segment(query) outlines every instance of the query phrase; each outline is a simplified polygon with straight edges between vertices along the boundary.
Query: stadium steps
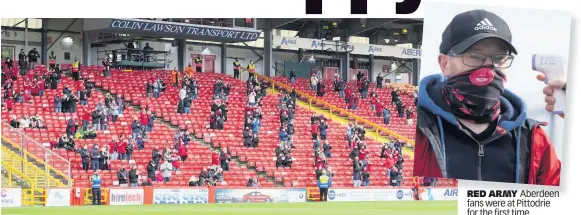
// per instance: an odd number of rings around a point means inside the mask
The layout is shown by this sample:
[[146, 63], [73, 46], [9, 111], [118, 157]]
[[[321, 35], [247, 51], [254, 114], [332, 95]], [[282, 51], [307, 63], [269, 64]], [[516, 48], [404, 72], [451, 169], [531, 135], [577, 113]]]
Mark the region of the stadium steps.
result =
[[[42, 171], [42, 170], [46, 170], [49, 175], [60, 182], [59, 186], [61, 188], [60, 184], [68, 185], [68, 183], [73, 184], [71, 179], [63, 173], [58, 170], [54, 167], [46, 164], [46, 162], [27, 150], [21, 151], [23, 149], [18, 145], [6, 137], [2, 136], [2, 146], [9, 150], [15, 154], [20, 156], [26, 154], [25, 158], [28, 162], [32, 164]], [[2, 154], [4, 154], [4, 150], [3, 152]]]
[[[264, 178], [268, 181], [274, 181], [276, 186], [285, 186], [280, 182], [276, 181], [274, 176], [269, 176], [266, 171], [262, 171], [257, 169], [256, 165], [251, 165], [249, 162], [241, 160], [241, 158], [234, 155], [230, 157], [235, 163], [236, 165], [247, 168], [247, 169], [256, 173], [260, 177]], [[211, 152], [221, 151], [221, 146], [215, 146], [210, 142], [205, 142], [204, 139], [196, 138], [195, 133], [191, 133], [190, 136], [191, 140], [203, 146], [207, 146]], [[155, 120], [161, 123], [174, 130], [179, 128], [179, 126], [174, 124], [162, 117], [155, 114]], [[104, 93], [108, 93], [112, 95], [116, 95], [116, 94], [99, 86], [95, 84], [93, 90], [95, 90]], [[135, 104], [131, 101], [125, 101], [125, 104], [128, 105], [136, 110], [141, 111], [143, 108], [139, 105]], [[69, 76], [72, 75], [68, 73], [65, 75]]]
[[[13, 170], [18, 172], [25, 176], [31, 180], [34, 181], [33, 185], [37, 188], [65, 187], [67, 186], [61, 181], [55, 178], [48, 173], [48, 171], [44, 171], [35, 164], [28, 161], [23, 157], [19, 155], [12, 150], [6, 147], [3, 142], [1, 151], [3, 165], [5, 164], [11, 166]], [[28, 153], [24, 153], [25, 158]]]
[[[46, 202], [46, 192], [45, 188], [39, 187], [37, 179], [29, 177], [30, 173], [26, 173], [18, 169], [27, 168], [25, 167], [19, 167], [18, 164], [15, 167], [14, 163], [4, 161], [6, 155], [11, 155], [6, 148], [2, 146], [2, 160], [0, 160], [2, 168], [2, 180], [6, 182], [7, 186], [11, 185], [11, 187], [21, 187], [23, 192], [22, 193], [22, 205], [38, 205], [43, 206]], [[5, 186], [3, 182], [1, 186]], [[31, 164], [27, 165], [35, 166]]]

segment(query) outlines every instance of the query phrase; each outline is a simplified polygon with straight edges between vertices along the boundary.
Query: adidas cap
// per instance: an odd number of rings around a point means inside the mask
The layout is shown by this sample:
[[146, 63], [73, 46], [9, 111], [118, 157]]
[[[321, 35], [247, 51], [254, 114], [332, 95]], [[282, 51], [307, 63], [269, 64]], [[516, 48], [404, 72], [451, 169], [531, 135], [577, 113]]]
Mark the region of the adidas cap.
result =
[[448, 25], [442, 35], [442, 41], [440, 45], [440, 53], [445, 54], [451, 51], [456, 54], [461, 54], [463, 53], [476, 43], [484, 39], [491, 38], [497, 38], [503, 40], [507, 45], [511, 53], [516, 54], [518, 53], [511, 43], [512, 37], [509, 26], [507, 24], [501, 17], [491, 12], [483, 10], [473, 10], [457, 14]]

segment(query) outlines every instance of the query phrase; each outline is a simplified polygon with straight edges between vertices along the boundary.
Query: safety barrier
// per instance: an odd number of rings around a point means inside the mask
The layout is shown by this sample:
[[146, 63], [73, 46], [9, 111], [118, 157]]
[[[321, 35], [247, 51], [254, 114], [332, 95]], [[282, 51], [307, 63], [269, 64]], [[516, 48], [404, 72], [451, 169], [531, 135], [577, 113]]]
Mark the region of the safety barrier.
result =
[[[337, 112], [343, 115], [354, 119], [356, 123], [360, 122], [370, 127], [375, 131], [377, 136], [382, 132], [395, 137], [404, 141], [410, 144], [415, 145], [415, 141], [400, 135], [384, 127], [370, 121], [366, 119], [360, 117], [344, 109], [331, 104], [302, 92], [297, 90], [294, 91], [300, 96], [307, 99], [310, 108], [313, 102], [315, 102], [329, 108], [329, 112], [332, 113]], [[277, 88], [286, 90], [289, 92], [293, 90], [294, 88], [270, 78], [263, 75], [256, 73], [252, 73], [262, 79], [266, 80], [272, 84], [272, 90], [274, 91], [276, 86]]]
[[[7, 123], [4, 121], [2, 121], [2, 140], [3, 144], [8, 144], [12, 147], [18, 149], [19, 153], [18, 154], [26, 160], [31, 160], [39, 164], [39, 168], [41, 168], [46, 172], [63, 179], [63, 184], [70, 188], [73, 184], [73, 180], [70, 175], [71, 165], [70, 161], [53, 152], [45, 147], [44, 146], [17, 129], [13, 128]], [[41, 148], [45, 158], [40, 158], [36, 155], [27, 151], [25, 145], [30, 144], [37, 146], [35, 147]], [[54, 163], [61, 163], [66, 166], [67, 170], [68, 170], [67, 175], [53, 166]]]
[[33, 193], [37, 190], [36, 181], [27, 176], [16, 168], [10, 163], [0, 160], [1, 164], [3, 168], [7, 171], [8, 177], [8, 188], [2, 188], [2, 207], [19, 207], [23, 205], [27, 206], [31, 206], [35, 204], [33, 195], [26, 195], [29, 194], [19, 187], [13, 187], [17, 184], [12, 184], [13, 180], [13, 174], [22, 181], [20, 182], [27, 183], [30, 188], [27, 189]]
[[[35, 179], [34, 181], [35, 187], [41, 188], [58, 187], [67, 187], [67, 185], [56, 179], [46, 171], [43, 170], [34, 164], [25, 159], [27, 157], [22, 157], [9, 149], [3, 145], [1, 146], [2, 154], [2, 165], [9, 165], [16, 170], [20, 172], [27, 177]], [[25, 152], [25, 156], [27, 155]], [[38, 180], [43, 179], [45, 180]]]

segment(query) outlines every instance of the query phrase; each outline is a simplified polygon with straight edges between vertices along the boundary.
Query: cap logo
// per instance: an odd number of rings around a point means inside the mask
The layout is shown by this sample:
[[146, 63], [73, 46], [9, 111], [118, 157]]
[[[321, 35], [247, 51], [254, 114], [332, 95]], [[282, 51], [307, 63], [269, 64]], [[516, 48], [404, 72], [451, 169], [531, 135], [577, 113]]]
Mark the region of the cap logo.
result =
[[488, 85], [489, 84], [493, 81], [495, 75], [494, 73], [491, 69], [487, 68], [481, 68], [471, 73], [469, 77], [471, 83], [479, 87]]
[[475, 31], [482, 30], [486, 30], [497, 31], [497, 27], [496, 29], [491, 22], [486, 18], [484, 19], [478, 23], [477, 24], [474, 28]]

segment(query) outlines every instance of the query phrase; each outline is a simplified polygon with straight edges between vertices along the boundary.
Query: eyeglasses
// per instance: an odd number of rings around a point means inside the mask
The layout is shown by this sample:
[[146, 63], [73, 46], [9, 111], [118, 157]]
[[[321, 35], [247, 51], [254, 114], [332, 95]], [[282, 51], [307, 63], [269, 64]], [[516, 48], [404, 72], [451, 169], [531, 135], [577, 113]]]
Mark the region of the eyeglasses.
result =
[[458, 55], [452, 53], [450, 56], [455, 57], [460, 55], [465, 66], [478, 67], [483, 66], [486, 62], [487, 58], [491, 59], [493, 65], [498, 68], [506, 68], [510, 67], [514, 58], [514, 55], [506, 54], [484, 55], [485, 54], [475, 53], [465, 53]]

